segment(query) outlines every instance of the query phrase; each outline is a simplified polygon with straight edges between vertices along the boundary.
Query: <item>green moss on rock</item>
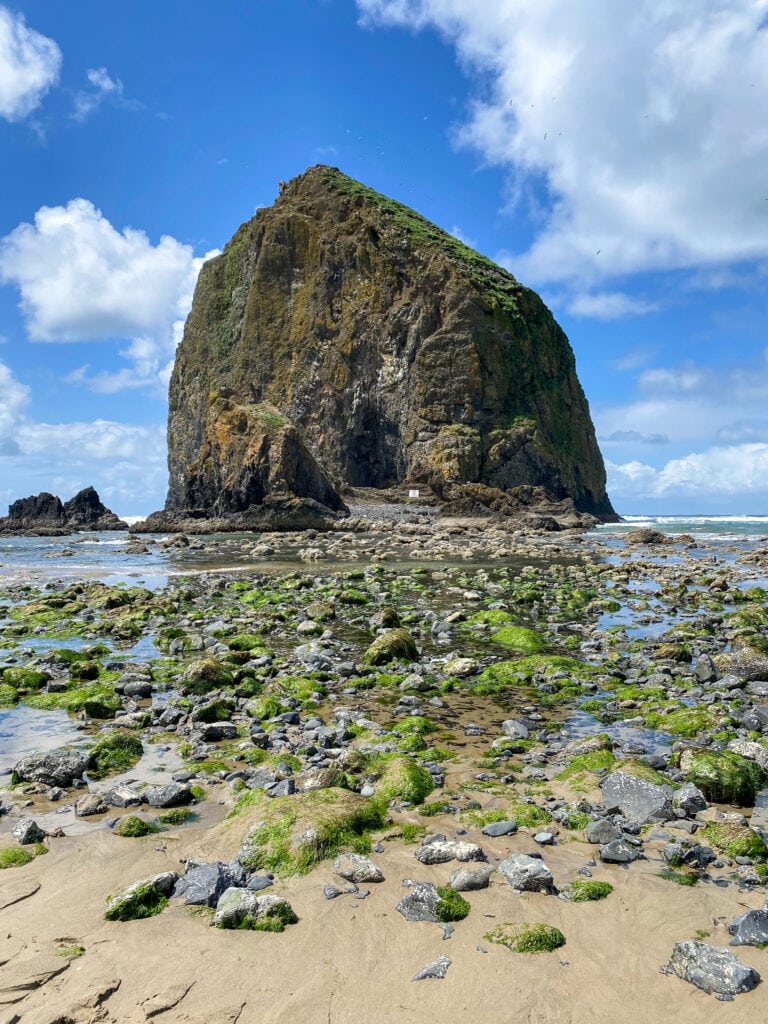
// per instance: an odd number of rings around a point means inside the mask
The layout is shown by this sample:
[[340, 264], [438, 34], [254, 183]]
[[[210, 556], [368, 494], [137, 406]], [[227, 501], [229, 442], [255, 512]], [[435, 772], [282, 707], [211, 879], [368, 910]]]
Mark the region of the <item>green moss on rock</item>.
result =
[[729, 751], [689, 750], [682, 753], [680, 766], [686, 780], [697, 786], [709, 802], [730, 803], [740, 806], [753, 806], [756, 793], [768, 784], [768, 774], [755, 762]]
[[520, 953], [533, 953], [550, 952], [563, 946], [566, 940], [562, 932], [556, 927], [543, 924], [501, 924], [484, 936], [488, 941], [506, 946], [513, 952]]
[[415, 641], [407, 630], [400, 628], [385, 631], [370, 645], [363, 657], [364, 663], [373, 666], [383, 665], [396, 660], [409, 661], [415, 661], [419, 656]]

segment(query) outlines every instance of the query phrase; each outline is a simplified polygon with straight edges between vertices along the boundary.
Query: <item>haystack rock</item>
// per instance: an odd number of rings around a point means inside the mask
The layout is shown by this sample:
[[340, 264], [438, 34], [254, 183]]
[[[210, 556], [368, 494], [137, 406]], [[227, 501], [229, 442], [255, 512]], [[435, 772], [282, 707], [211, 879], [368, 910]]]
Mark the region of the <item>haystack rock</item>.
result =
[[322, 164], [282, 186], [276, 202], [242, 225], [221, 254], [203, 266], [170, 383], [168, 433], [170, 477], [165, 519], [186, 515], [246, 518], [252, 513], [291, 506], [330, 516], [344, 509], [341, 493], [345, 487], [430, 486], [439, 497], [461, 498], [463, 488], [490, 506], [532, 491], [604, 519], [615, 516], [605, 489], [604, 467], [568, 340], [538, 296], [501, 268], [411, 210]]

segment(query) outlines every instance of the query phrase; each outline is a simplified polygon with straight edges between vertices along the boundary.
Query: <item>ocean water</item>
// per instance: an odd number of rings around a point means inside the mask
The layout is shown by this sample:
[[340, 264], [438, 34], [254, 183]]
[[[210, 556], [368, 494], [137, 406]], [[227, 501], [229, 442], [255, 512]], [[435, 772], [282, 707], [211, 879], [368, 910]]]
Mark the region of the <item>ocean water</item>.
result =
[[752, 514], [726, 515], [648, 515], [636, 514], [623, 516], [621, 523], [611, 524], [604, 524], [596, 528], [596, 533], [603, 535], [621, 535], [640, 528], [651, 528], [667, 534], [688, 534], [703, 540], [739, 541], [756, 543], [763, 540], [768, 542], [768, 515]]

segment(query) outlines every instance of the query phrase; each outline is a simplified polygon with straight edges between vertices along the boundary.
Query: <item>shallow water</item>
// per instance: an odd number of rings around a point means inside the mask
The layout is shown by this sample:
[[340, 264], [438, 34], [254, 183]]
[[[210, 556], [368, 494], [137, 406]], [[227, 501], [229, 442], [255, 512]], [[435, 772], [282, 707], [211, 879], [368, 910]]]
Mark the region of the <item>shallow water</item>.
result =
[[8, 785], [13, 765], [21, 758], [34, 751], [46, 751], [65, 745], [74, 745], [80, 748], [87, 748], [93, 742], [63, 710], [43, 711], [30, 708], [22, 703], [10, 708], [0, 710], [0, 786]]

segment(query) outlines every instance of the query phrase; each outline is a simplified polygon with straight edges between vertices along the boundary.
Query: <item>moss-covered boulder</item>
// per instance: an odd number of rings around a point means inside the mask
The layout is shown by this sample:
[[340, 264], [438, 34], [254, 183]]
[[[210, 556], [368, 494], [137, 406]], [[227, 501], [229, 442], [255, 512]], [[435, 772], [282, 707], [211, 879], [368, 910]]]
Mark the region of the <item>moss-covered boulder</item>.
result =
[[127, 921], [146, 918], [159, 913], [165, 908], [179, 875], [175, 872], [164, 872], [146, 879], [135, 882], [125, 890], [107, 897], [106, 904], [105, 918], [110, 921]]
[[370, 853], [370, 832], [385, 826], [386, 814], [381, 801], [367, 799], [345, 789], [325, 788], [272, 799], [258, 789], [243, 794], [228, 818], [208, 831], [201, 843], [201, 853], [208, 859], [228, 861], [236, 855], [251, 871], [269, 871], [281, 877], [307, 873], [318, 863], [345, 851]]
[[537, 631], [513, 625], [505, 625], [494, 632], [491, 637], [494, 642], [504, 647], [526, 654], [536, 654], [542, 652], [547, 646], [543, 637]]
[[763, 839], [754, 831], [746, 825], [726, 822], [709, 822], [700, 834], [703, 841], [707, 843], [715, 849], [731, 857], [746, 857], [759, 861], [765, 861], [768, 856], [768, 849]]
[[373, 767], [374, 773], [378, 775], [375, 785], [377, 795], [387, 801], [394, 799], [413, 804], [421, 804], [434, 789], [434, 783], [431, 774], [409, 757], [385, 755]]
[[746, 681], [768, 679], [768, 655], [760, 648], [745, 641], [734, 643], [733, 650], [715, 656], [713, 660], [721, 675], [732, 674]]
[[408, 631], [402, 628], [398, 628], [385, 631], [375, 639], [363, 656], [363, 661], [367, 664], [373, 666], [383, 665], [395, 660], [399, 660], [411, 662], [418, 659], [419, 653], [415, 641]]
[[219, 928], [228, 929], [280, 932], [284, 931], [287, 925], [296, 924], [299, 920], [288, 900], [283, 897], [268, 893], [262, 894], [239, 888], [228, 888], [219, 898], [213, 923]]
[[180, 680], [180, 689], [184, 694], [203, 696], [219, 688], [231, 687], [234, 683], [234, 676], [231, 668], [214, 658], [208, 658], [192, 663], [183, 673]]
[[756, 793], [768, 784], [768, 775], [757, 763], [730, 751], [695, 750], [691, 749], [682, 752], [680, 759], [680, 768], [686, 780], [698, 787], [709, 801], [734, 804], [738, 806], [750, 807], [754, 805]]
[[123, 730], [116, 730], [100, 738], [91, 750], [89, 756], [89, 777], [99, 779], [111, 774], [127, 770], [137, 763], [143, 753], [143, 747], [141, 739], [136, 734]]

